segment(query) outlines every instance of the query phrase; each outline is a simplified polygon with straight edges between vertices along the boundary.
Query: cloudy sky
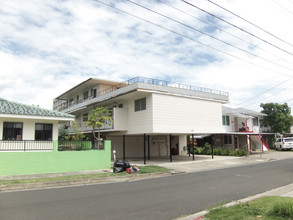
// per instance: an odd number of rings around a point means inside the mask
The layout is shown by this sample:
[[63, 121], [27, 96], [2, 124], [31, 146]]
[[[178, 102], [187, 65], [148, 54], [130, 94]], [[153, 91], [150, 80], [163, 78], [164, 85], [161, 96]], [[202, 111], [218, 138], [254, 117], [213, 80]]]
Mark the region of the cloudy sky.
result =
[[55, 0], [45, 1], [41, 0], [13, 1], [0, 0], [0, 97], [9, 100], [51, 109], [54, 98], [79, 83], [91, 77], [119, 81], [123, 81], [139, 76], [165, 80], [226, 91], [230, 93], [230, 102], [228, 106], [249, 108], [258, 111], [260, 103], [272, 102], [287, 103], [293, 107], [293, 0], [211, 0], [130, 0]]

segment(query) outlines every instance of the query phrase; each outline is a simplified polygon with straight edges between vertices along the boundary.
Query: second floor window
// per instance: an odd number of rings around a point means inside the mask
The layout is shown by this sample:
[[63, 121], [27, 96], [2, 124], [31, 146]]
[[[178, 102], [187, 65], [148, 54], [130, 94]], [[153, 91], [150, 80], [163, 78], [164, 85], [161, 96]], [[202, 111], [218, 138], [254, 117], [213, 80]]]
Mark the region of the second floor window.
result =
[[222, 124], [224, 125], [228, 125], [226, 126], [230, 125], [230, 117], [228, 116], [222, 116]]
[[146, 98], [142, 98], [142, 99], [135, 100], [135, 112], [138, 111], [146, 110]]
[[83, 115], [83, 122], [89, 121], [88, 120], [88, 113], [84, 114]]
[[253, 126], [258, 126], [259, 125], [258, 121], [258, 117], [254, 117], [256, 118], [253, 118]]
[[84, 92], [84, 98], [83, 96], [84, 100], [87, 100], [89, 96], [89, 91], [85, 91], [87, 92]]

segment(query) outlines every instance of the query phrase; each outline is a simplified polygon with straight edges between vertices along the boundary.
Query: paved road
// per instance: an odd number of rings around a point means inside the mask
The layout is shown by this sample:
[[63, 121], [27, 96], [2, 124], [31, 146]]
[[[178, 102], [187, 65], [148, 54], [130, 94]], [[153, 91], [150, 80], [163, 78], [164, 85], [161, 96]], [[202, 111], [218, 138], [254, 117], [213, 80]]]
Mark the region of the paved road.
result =
[[110, 219], [173, 219], [182, 215], [189, 214], [203, 210], [212, 204], [216, 204], [220, 202], [227, 202], [240, 199], [282, 186], [289, 184], [293, 182], [293, 159], [268, 162], [238, 167], [183, 174], [151, 179], [120, 183], [102, 184], [97, 185], [28, 191], [4, 193], [0, 193], [0, 220], [13, 219], [94, 219], [101, 219], [105, 220]]

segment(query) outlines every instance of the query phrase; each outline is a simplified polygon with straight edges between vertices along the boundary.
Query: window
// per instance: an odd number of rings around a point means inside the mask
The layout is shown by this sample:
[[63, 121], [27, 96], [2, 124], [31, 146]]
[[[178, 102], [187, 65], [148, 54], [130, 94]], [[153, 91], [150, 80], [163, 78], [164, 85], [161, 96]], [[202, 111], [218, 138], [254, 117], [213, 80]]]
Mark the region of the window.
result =
[[74, 102], [72, 97], [69, 101], [69, 106], [71, 106], [75, 103]]
[[123, 108], [123, 104], [119, 104], [118, 107], [119, 108]]
[[46, 124], [36, 123], [35, 128], [35, 140], [52, 140], [52, 136], [53, 126], [52, 124]]
[[224, 125], [228, 125], [226, 126], [230, 125], [230, 120], [229, 116], [222, 116], [222, 124]]
[[232, 136], [230, 135], [225, 135], [224, 138], [224, 144], [232, 144]]
[[91, 97], [95, 98], [96, 96], [96, 91], [98, 90], [94, 89], [91, 89]]
[[87, 100], [89, 96], [89, 91], [85, 91], [87, 92], [84, 92], [84, 100]]
[[258, 126], [259, 125], [258, 121], [258, 117], [254, 117], [256, 118], [253, 118], [253, 126]]
[[79, 102], [79, 95], [77, 95], [76, 98], [76, 104], [80, 103]]
[[139, 111], [146, 110], [146, 98], [142, 98], [142, 99], [135, 100], [135, 111]]
[[83, 122], [89, 121], [88, 120], [88, 113], [84, 114], [83, 115]]
[[4, 122], [3, 135], [3, 140], [22, 140], [23, 127], [23, 123], [15, 122]]

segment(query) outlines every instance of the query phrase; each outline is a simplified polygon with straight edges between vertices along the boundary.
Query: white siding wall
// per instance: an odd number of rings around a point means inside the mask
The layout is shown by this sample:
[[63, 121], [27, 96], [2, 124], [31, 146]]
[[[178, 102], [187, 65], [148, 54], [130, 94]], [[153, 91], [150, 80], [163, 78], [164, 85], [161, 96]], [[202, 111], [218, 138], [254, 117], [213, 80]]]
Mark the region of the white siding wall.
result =
[[2, 140], [3, 136], [3, 128], [4, 122], [22, 122], [23, 124], [23, 133], [22, 140], [35, 140], [35, 124], [38, 123], [42, 123], [53, 124], [53, 140], [58, 140], [58, 121], [48, 120], [42, 120], [26, 119], [16, 118], [18, 119], [8, 118], [0, 118], [0, 140]]
[[126, 108], [115, 108], [113, 109], [114, 113], [114, 130], [127, 130], [128, 128], [128, 109]]
[[222, 104], [217, 102], [200, 100], [184, 97], [179, 97], [167, 95], [159, 94], [153, 94], [153, 114], [154, 116], [153, 121], [154, 133], [197, 133], [207, 133], [222, 132]]
[[[129, 99], [127, 103], [128, 113], [128, 134], [137, 134], [152, 133], [153, 114], [153, 110], [152, 95], [148, 93], [143, 94], [145, 95], [140, 95], [136, 97], [133, 99]], [[143, 98], [146, 97], [146, 110], [139, 111], [135, 112], [134, 105], [135, 107], [135, 100]]]

